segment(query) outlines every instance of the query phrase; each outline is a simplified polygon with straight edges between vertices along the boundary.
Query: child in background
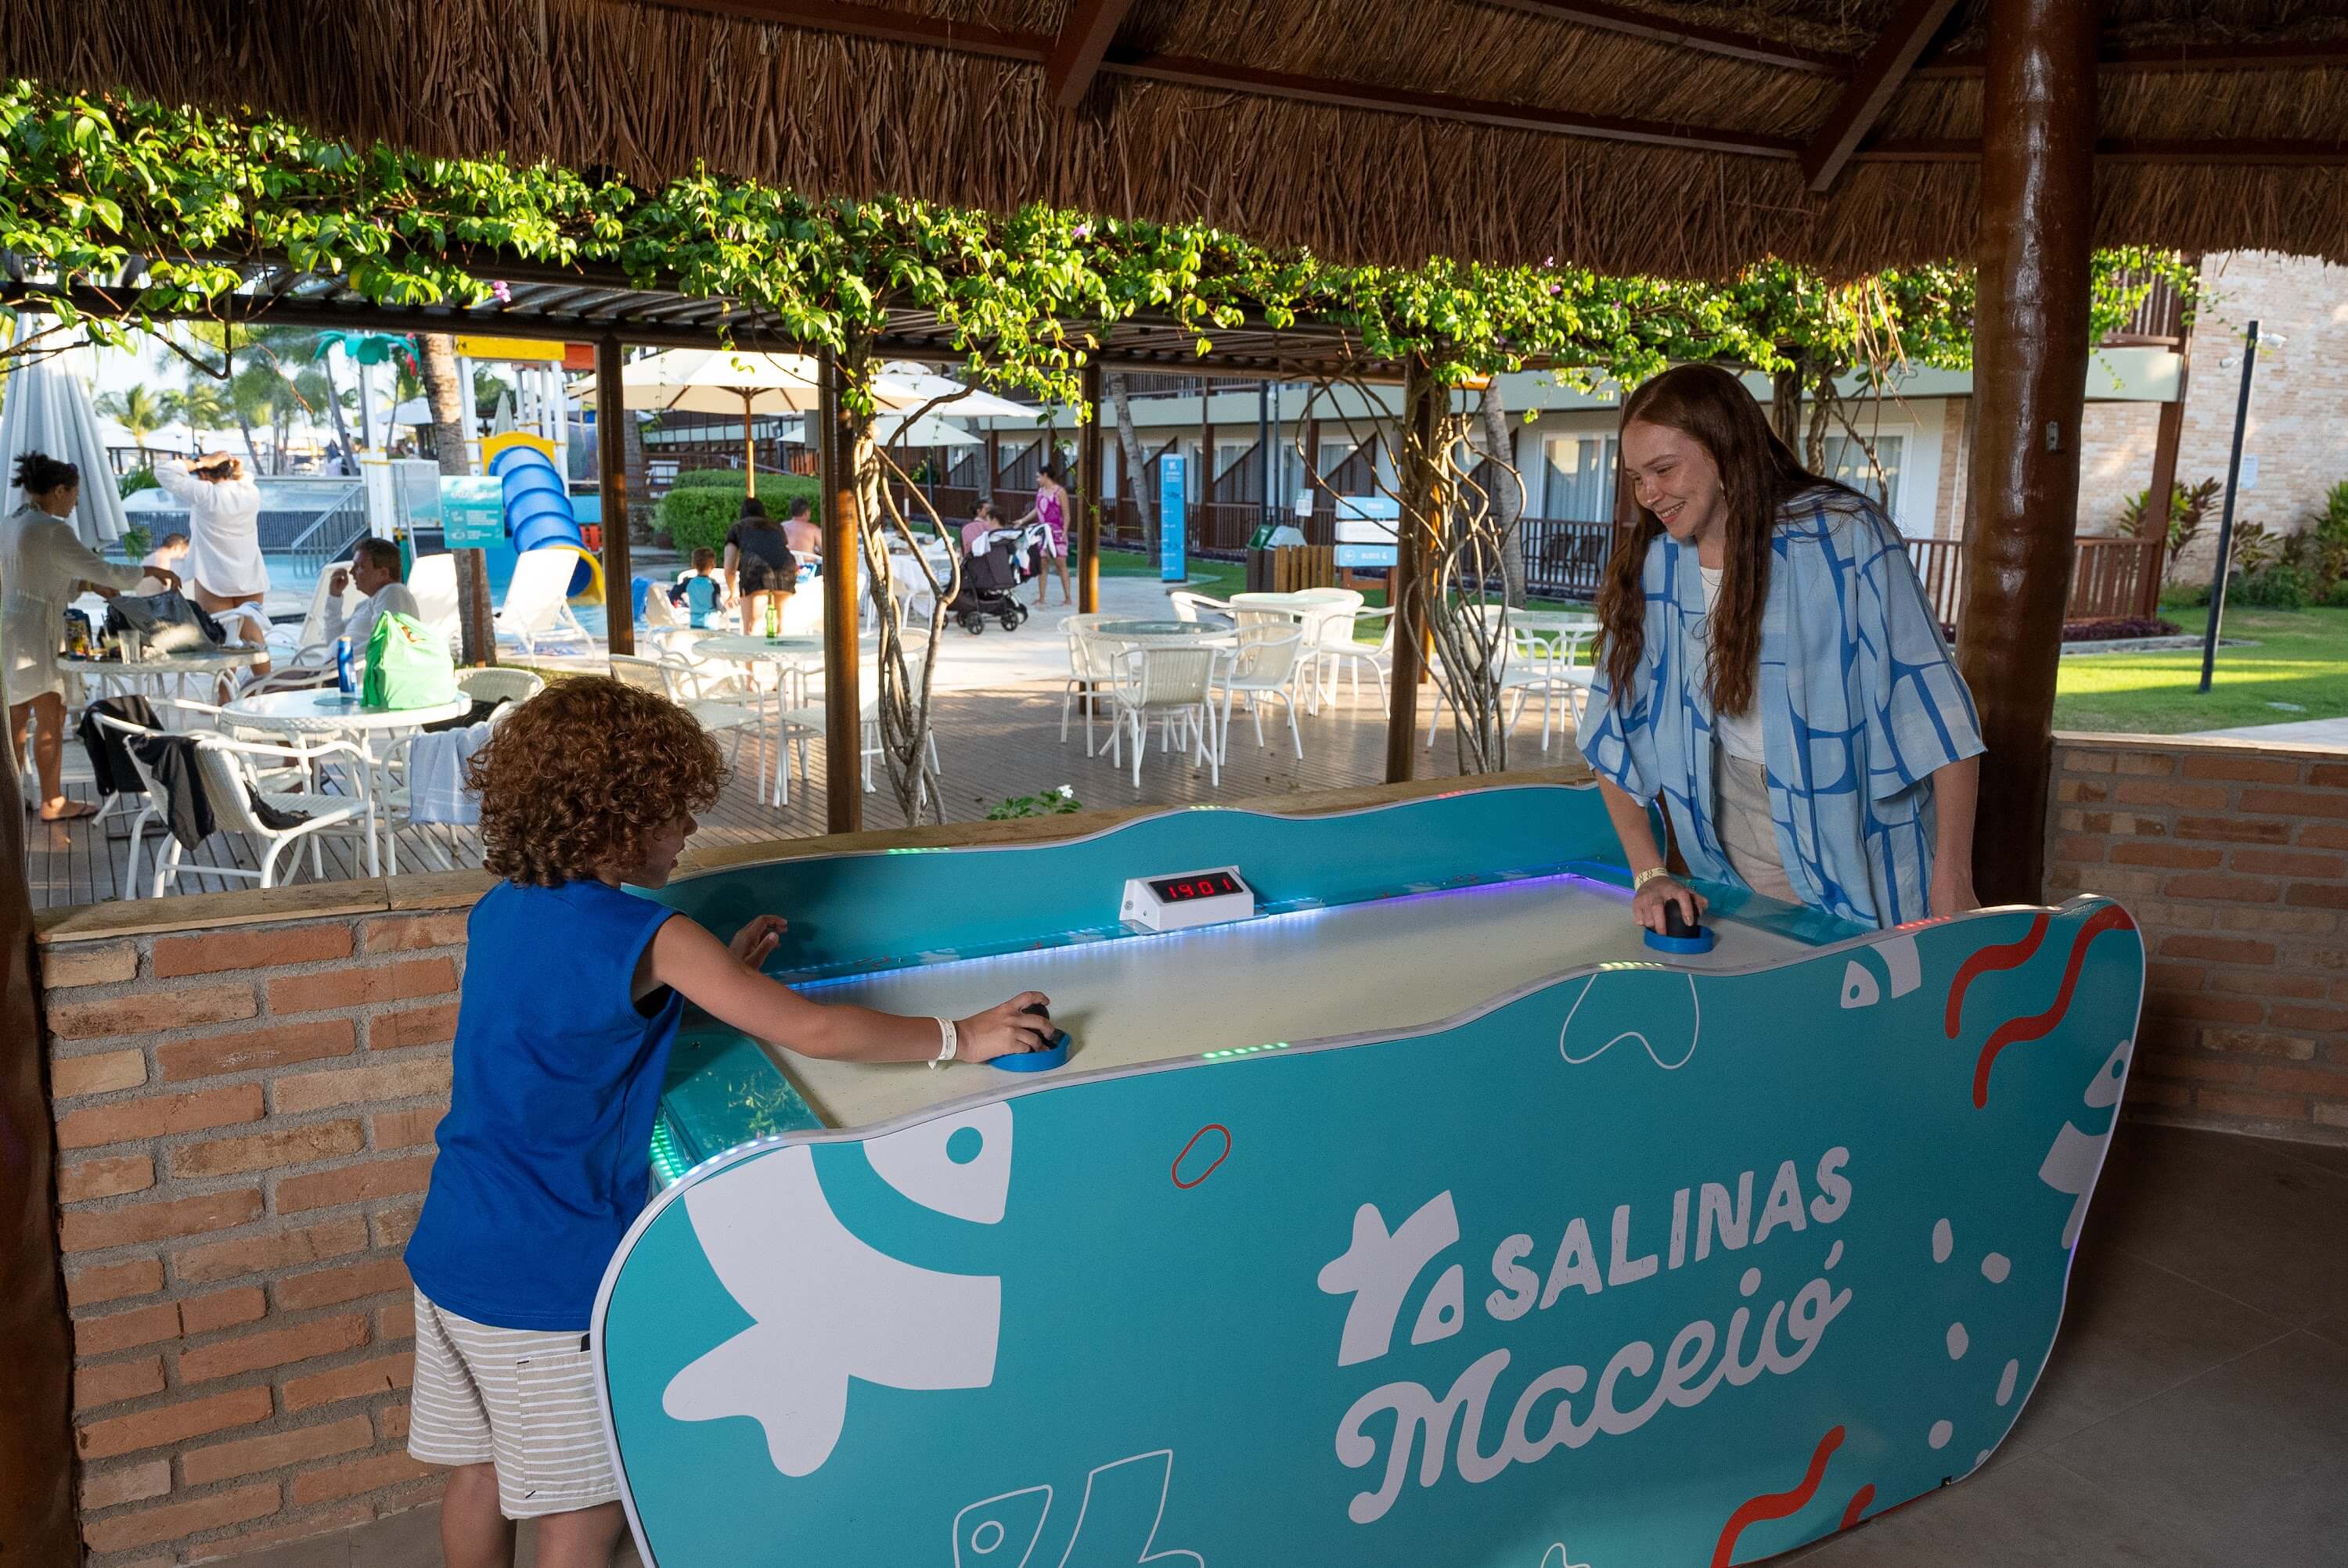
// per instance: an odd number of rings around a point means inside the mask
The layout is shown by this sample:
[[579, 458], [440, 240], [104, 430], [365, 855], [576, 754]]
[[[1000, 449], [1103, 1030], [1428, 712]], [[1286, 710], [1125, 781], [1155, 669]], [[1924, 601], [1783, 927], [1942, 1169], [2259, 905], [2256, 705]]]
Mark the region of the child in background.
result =
[[979, 1061], [1048, 1044], [1054, 1026], [1020, 1009], [1045, 999], [1028, 991], [962, 1020], [912, 1018], [807, 1000], [758, 971], [786, 928], [781, 916], [759, 915], [726, 943], [692, 919], [623, 887], [661, 888], [725, 775], [715, 743], [688, 713], [663, 699], [602, 676], [562, 680], [516, 709], [469, 765], [489, 869], [504, 878], [472, 909], [454, 1054], [451, 1108], [436, 1131], [439, 1152], [406, 1261], [416, 1285], [417, 1343], [409, 1453], [453, 1468], [439, 1522], [446, 1562], [458, 1568], [511, 1568], [516, 1519], [537, 1517], [539, 1568], [605, 1568], [623, 1524], [584, 1341], [602, 1274], [648, 1194], [647, 1152], [669, 1051], [687, 1001], [743, 1031], [810, 1056], [871, 1061]]
[[679, 575], [676, 588], [672, 594], [672, 602], [688, 610], [690, 626], [699, 630], [722, 625], [724, 614], [731, 607], [725, 592], [725, 580], [714, 548], [705, 547], [695, 549], [690, 569]]

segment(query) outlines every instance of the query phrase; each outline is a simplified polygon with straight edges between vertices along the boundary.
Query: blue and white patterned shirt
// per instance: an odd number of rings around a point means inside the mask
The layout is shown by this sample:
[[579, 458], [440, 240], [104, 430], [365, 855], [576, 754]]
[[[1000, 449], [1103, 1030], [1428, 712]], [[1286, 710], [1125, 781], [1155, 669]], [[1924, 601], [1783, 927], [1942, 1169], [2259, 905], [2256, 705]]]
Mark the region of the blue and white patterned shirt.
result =
[[[1757, 689], [1772, 818], [1785, 873], [1803, 901], [1860, 925], [1885, 927], [1926, 917], [1933, 853], [1932, 772], [1983, 751], [1974, 709], [1897, 529], [1874, 504], [1848, 493], [1817, 487], [1781, 507], [1765, 606]], [[1594, 769], [1643, 802], [1662, 794], [1691, 874], [1743, 888], [1715, 833], [1713, 713], [1706, 680], [1707, 614], [1696, 550], [1662, 535], [1651, 542], [1643, 567], [1644, 652], [1630, 688], [1615, 692], [1600, 668], [1581, 747]]]

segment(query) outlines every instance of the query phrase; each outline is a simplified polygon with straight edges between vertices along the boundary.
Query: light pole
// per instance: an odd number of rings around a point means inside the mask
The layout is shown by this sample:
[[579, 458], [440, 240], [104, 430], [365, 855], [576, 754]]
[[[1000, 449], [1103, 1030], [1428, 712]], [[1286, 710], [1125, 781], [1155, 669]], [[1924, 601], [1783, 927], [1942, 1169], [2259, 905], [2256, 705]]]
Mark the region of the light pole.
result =
[[2205, 635], [2199, 692], [2206, 695], [2211, 689], [2215, 651], [2220, 633], [2230, 561], [2230, 551], [2237, 496], [2256, 358], [2260, 339], [2259, 320], [2253, 319], [2247, 323], [2238, 402]]

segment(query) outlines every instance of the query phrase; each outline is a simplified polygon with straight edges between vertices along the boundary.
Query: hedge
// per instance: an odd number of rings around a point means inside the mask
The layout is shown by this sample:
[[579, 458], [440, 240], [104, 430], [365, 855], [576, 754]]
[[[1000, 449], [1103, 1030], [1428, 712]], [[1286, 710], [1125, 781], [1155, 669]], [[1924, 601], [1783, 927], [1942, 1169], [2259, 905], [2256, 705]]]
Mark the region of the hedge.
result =
[[[722, 551], [726, 537], [738, 518], [746, 487], [740, 471], [718, 469], [681, 472], [657, 506], [657, 530], [667, 534], [675, 550], [687, 556], [697, 548], [708, 548]], [[778, 522], [787, 515], [793, 501], [803, 497], [809, 502], [812, 518], [820, 523], [819, 483], [814, 477], [761, 473], [757, 477], [757, 497]]]

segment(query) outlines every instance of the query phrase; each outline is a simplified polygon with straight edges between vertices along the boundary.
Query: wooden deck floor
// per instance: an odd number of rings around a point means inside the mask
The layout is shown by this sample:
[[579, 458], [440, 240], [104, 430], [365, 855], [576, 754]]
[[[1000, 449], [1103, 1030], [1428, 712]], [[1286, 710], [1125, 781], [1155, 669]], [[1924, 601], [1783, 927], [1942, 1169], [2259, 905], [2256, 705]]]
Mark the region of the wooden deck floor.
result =
[[[1061, 691], [1056, 682], [939, 694], [935, 720], [949, 821], [978, 820], [1003, 799], [1068, 785], [1086, 807], [1198, 804], [1360, 785], [1383, 778], [1386, 717], [1369, 692], [1358, 705], [1346, 697], [1300, 721], [1304, 755], [1297, 759], [1275, 709], [1264, 726], [1268, 745], [1259, 750], [1245, 712], [1234, 713], [1230, 762], [1219, 788], [1188, 758], [1169, 759], [1151, 741], [1137, 790], [1129, 769], [1113, 768], [1106, 753], [1106, 723], [1100, 726], [1101, 754], [1087, 759], [1079, 718], [1064, 746], [1059, 740]], [[28, 880], [35, 908], [95, 903], [122, 897], [129, 853], [128, 815], [97, 827], [88, 820], [57, 825], [27, 821]], [[761, 743], [745, 744], [737, 771], [687, 850], [688, 866], [696, 852], [822, 833], [825, 826], [822, 744], [808, 747], [809, 784], [804, 790], [794, 777], [788, 804], [774, 808], [757, 798]], [[1519, 728], [1509, 753], [1513, 764], [1530, 768], [1579, 760], [1568, 740], [1542, 753], [1536, 715]], [[242, 840], [217, 835], [188, 856], [191, 865], [256, 867], [257, 861]], [[342, 880], [364, 872], [364, 851], [349, 840], [323, 840], [324, 878]], [[1457, 770], [1447, 717], [1432, 749], [1419, 751], [1420, 776], [1449, 775]], [[399, 866], [402, 872], [440, 869], [420, 829], [400, 835]], [[880, 791], [865, 795], [865, 825], [875, 828], [904, 825], [884, 778]], [[211, 892], [256, 884], [182, 871], [176, 892]], [[451, 846], [444, 832], [438, 841], [458, 866], [479, 866], [479, 849], [469, 840]], [[314, 880], [306, 850], [290, 882]], [[158, 835], [150, 829], [142, 863], [150, 872]], [[71, 784], [68, 793], [92, 799], [88, 784]]]

